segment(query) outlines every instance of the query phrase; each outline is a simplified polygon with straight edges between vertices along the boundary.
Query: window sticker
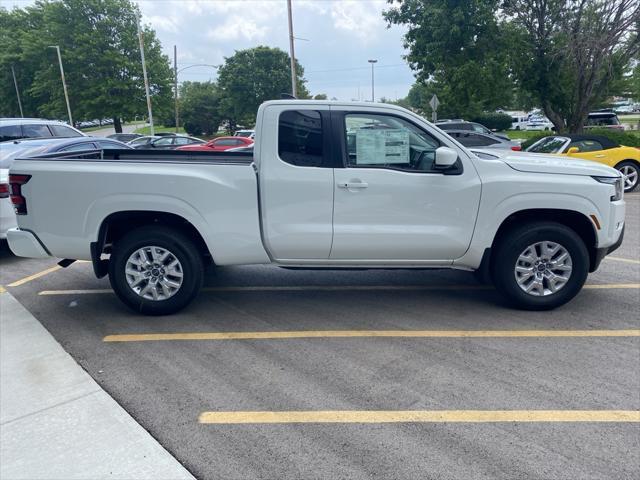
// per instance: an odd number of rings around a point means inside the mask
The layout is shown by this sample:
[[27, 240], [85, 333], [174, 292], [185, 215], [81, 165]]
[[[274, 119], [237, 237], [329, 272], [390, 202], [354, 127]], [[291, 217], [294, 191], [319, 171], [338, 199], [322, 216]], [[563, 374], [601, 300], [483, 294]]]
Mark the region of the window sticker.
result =
[[404, 129], [377, 129], [364, 128], [356, 130], [356, 164], [407, 164], [410, 160], [410, 145], [409, 132]]

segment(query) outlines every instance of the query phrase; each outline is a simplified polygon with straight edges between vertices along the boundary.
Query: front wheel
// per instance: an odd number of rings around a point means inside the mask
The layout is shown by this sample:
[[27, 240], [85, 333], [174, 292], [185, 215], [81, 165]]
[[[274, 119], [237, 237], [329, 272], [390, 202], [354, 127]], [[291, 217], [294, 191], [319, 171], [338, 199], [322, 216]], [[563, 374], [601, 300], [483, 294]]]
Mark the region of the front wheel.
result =
[[538, 222], [518, 227], [505, 234], [496, 247], [492, 264], [493, 278], [497, 289], [514, 306], [529, 310], [543, 310], [552, 309], [567, 303], [580, 291], [587, 278], [589, 266], [589, 254], [583, 241], [573, 230], [555, 222]]
[[119, 299], [132, 309], [138, 312], [149, 315], [165, 315], [177, 312], [190, 303], [198, 293], [203, 281], [203, 262], [199, 251], [191, 240], [179, 232], [169, 228], [157, 226], [145, 226], [137, 229], [126, 235], [115, 243], [109, 264], [109, 277], [111, 285]]
[[624, 183], [624, 189], [625, 193], [631, 192], [635, 190], [638, 186], [640, 178], [640, 166], [636, 163], [632, 161], [624, 161], [620, 163], [614, 167], [622, 174]]

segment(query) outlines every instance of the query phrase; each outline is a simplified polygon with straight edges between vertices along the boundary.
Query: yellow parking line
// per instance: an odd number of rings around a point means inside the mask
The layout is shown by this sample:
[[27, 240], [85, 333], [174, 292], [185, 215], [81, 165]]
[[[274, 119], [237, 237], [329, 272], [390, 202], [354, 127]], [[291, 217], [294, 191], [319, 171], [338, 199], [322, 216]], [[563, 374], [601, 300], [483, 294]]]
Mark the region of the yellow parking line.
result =
[[0, 294], [3, 293], [7, 292], [6, 291], [6, 289], [2, 286], [0, 286]]
[[110, 294], [114, 293], [112, 289], [72, 289], [70, 290], [48, 290], [40, 291], [37, 295], [44, 296], [69, 295], [77, 295], [100, 294]]
[[165, 333], [123, 334], [108, 335], [103, 338], [103, 342], [178, 341], [223, 340], [253, 340], [276, 339], [329, 338], [397, 337], [420, 338], [518, 338], [527, 337], [531, 338], [546, 337], [640, 337], [640, 329], [629, 329], [627, 330], [412, 330], [335, 330], [313, 331], [283, 331], [237, 332]]
[[61, 269], [61, 267], [57, 265], [42, 271], [26, 277], [11, 283], [6, 286], [8, 287], [15, 287], [20, 286], [34, 280]]
[[[407, 291], [427, 291], [450, 290], [489, 290], [494, 289], [490, 286], [478, 285], [400, 285], [351, 285], [339, 286], [309, 285], [307, 286], [246, 286], [224, 287], [209, 287], [203, 288], [204, 292], [282, 291], [284, 292], [291, 291], [396, 291], [400, 290]], [[67, 295], [102, 294], [114, 293], [111, 289], [74, 289], [72, 290], [49, 290], [41, 291], [38, 295], [44, 296]], [[625, 283], [621, 284], [589, 284], [584, 286], [585, 289], [640, 289], [640, 283]]]
[[604, 258], [606, 259], [604, 260], [610, 260], [628, 263], [636, 264], [640, 264], [640, 260], [630, 259], [618, 257], [613, 257], [609, 256]]
[[640, 283], [631, 283], [627, 284], [590, 284], [584, 285], [583, 289], [640, 289]]
[[316, 423], [417, 423], [423, 422], [436, 423], [462, 422], [467, 423], [527, 422], [640, 422], [640, 411], [635, 410], [447, 410], [439, 411], [420, 410], [416, 411], [242, 411], [220, 412], [211, 411], [200, 413], [199, 424], [261, 424]]

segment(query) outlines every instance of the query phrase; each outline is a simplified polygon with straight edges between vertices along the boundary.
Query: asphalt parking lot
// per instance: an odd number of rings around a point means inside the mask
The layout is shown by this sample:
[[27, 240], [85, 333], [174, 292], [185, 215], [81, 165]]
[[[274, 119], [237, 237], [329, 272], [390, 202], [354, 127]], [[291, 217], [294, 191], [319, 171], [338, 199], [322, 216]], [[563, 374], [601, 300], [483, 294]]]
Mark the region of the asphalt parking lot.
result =
[[627, 195], [626, 242], [588, 278], [588, 287], [569, 304], [552, 312], [523, 312], [506, 308], [492, 289], [478, 285], [470, 273], [451, 271], [292, 271], [269, 267], [233, 267], [208, 271], [205, 291], [187, 310], [171, 317], [143, 317], [129, 312], [110, 291], [107, 279], [95, 280], [89, 263], [77, 263], [66, 269], [55, 268], [55, 261], [14, 258], [4, 244], [0, 254], [1, 282], [52, 334], [85, 370], [198, 479], [456, 478], [618, 479], [640, 478], [640, 423], [620, 421], [626, 412], [640, 410], [640, 193]]

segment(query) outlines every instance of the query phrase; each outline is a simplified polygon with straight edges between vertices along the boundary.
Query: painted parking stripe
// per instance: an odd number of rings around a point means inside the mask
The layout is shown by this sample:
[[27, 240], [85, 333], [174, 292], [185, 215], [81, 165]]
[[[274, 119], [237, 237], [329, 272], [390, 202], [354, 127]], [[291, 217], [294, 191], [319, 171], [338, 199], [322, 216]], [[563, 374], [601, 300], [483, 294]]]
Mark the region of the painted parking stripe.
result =
[[0, 286], [0, 294], [3, 293], [7, 292], [6, 291], [6, 289], [2, 286]]
[[249, 332], [203, 332], [123, 334], [108, 335], [103, 338], [103, 342], [133, 342], [156, 341], [198, 341], [292, 339], [327, 338], [357, 338], [376, 337], [380, 338], [391, 337], [418, 338], [531, 338], [554, 337], [640, 337], [640, 329], [629, 329], [625, 330], [333, 330], [311, 331], [271, 331]]
[[63, 267], [56, 265], [40, 272], [30, 275], [19, 280], [13, 282], [7, 285], [7, 287], [15, 287], [20, 286], [29, 282], [37, 279], [54, 272], [59, 270]]
[[[308, 285], [306, 286], [246, 286], [224, 287], [206, 287], [201, 290], [205, 292], [242, 292], [263, 291], [267, 292], [310, 291], [418, 291], [467, 290], [493, 290], [493, 287], [480, 285], [346, 285], [342, 286]], [[73, 289], [71, 290], [47, 290], [41, 291], [37, 294], [43, 296], [70, 295], [109, 294], [113, 293], [113, 289]], [[623, 283], [619, 284], [589, 284], [582, 287], [585, 289], [640, 289], [640, 283]]]
[[640, 260], [634, 259], [630, 259], [618, 257], [613, 257], [609, 256], [604, 258], [606, 259], [604, 260], [609, 260], [627, 263], [638, 264], [640, 264]]
[[447, 410], [441, 411], [420, 410], [416, 411], [241, 411], [221, 412], [211, 411], [200, 413], [199, 424], [280, 424], [303, 423], [449, 423], [453, 422], [464, 423], [530, 422], [631, 422], [636, 423], [640, 422], [640, 411], [634, 410]]

